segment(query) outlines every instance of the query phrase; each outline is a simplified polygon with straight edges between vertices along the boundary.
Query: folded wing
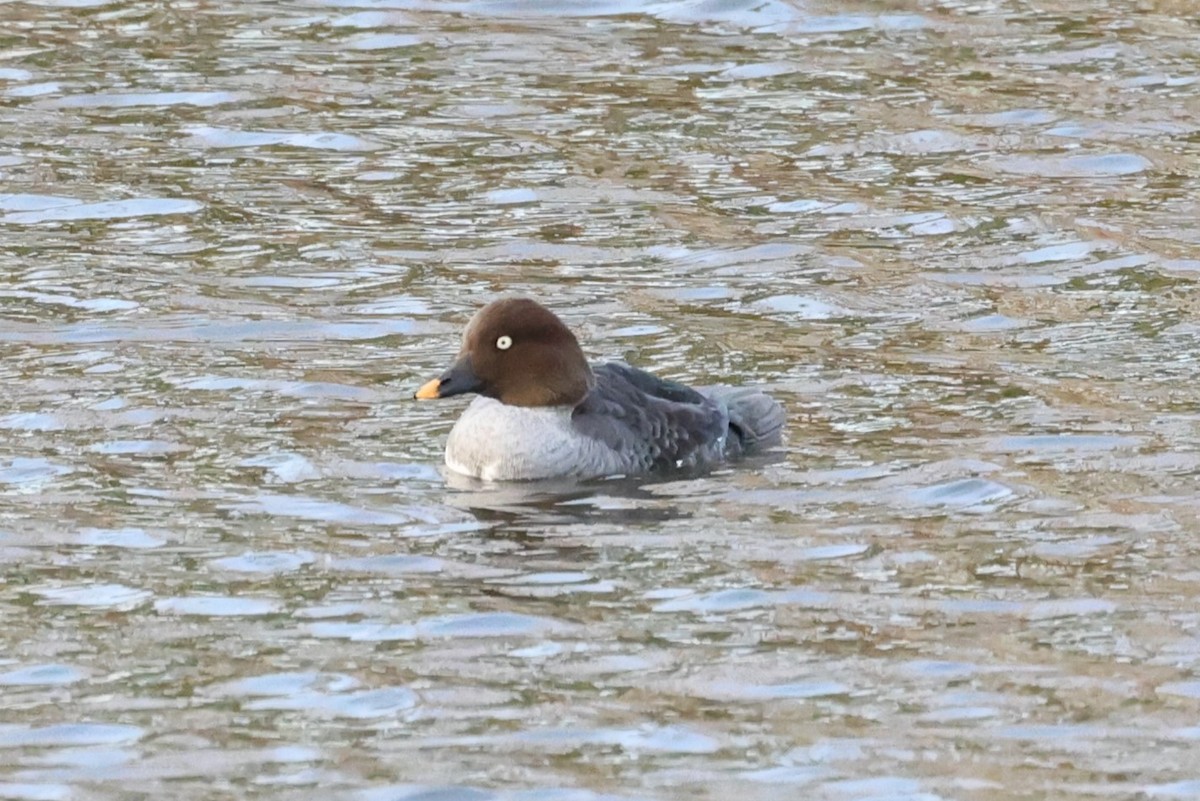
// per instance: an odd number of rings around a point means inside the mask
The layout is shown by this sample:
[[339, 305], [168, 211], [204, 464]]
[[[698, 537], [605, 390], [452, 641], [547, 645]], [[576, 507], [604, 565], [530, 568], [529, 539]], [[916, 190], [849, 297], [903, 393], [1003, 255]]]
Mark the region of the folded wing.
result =
[[572, 425], [582, 434], [599, 441], [615, 452], [628, 456], [627, 470], [640, 471], [689, 466], [724, 458], [730, 421], [724, 405], [684, 385], [663, 379], [623, 363], [607, 363], [594, 368], [596, 386], [572, 414]]

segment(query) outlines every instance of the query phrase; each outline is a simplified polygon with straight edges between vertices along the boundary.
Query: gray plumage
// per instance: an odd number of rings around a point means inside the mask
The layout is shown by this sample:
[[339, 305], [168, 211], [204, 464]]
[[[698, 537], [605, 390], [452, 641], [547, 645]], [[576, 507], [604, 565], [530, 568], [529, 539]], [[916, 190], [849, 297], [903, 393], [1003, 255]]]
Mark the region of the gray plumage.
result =
[[723, 387], [691, 388], [622, 363], [611, 363], [593, 367], [594, 384], [582, 401], [573, 406], [519, 407], [484, 397], [476, 398], [455, 424], [447, 444], [446, 462], [453, 470], [490, 480], [513, 480], [570, 477], [583, 478], [703, 466], [766, 449], [779, 443], [785, 414], [777, 402], [754, 388]]

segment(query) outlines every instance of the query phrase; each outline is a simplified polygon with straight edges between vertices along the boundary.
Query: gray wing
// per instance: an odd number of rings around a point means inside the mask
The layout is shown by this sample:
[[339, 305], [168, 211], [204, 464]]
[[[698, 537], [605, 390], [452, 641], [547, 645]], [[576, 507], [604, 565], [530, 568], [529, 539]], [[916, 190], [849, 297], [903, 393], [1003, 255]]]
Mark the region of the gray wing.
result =
[[595, 367], [596, 386], [572, 414], [572, 425], [582, 434], [599, 441], [618, 454], [629, 456], [627, 469], [641, 471], [694, 465], [723, 457], [730, 419], [722, 406], [687, 386], [659, 378], [649, 373], [622, 363], [609, 363]]

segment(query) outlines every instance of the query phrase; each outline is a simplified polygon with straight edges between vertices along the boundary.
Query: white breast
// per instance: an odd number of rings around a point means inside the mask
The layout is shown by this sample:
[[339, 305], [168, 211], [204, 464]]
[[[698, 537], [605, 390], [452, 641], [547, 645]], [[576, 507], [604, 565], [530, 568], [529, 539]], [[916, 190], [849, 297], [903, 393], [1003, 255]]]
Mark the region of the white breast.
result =
[[522, 480], [585, 475], [598, 475], [608, 472], [604, 466], [612, 457], [601, 444], [576, 432], [571, 425], [571, 407], [519, 407], [506, 405], [490, 398], [476, 397], [462, 414], [449, 434], [444, 462], [456, 472], [486, 480]]

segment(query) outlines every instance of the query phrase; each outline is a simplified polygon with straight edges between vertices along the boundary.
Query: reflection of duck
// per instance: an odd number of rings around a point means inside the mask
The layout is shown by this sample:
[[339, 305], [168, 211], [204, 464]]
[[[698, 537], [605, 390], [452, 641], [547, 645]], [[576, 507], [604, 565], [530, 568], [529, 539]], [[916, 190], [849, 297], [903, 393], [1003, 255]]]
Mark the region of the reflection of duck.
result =
[[456, 472], [487, 480], [519, 480], [567, 477], [584, 478], [703, 466], [778, 445], [785, 414], [779, 404], [756, 388], [716, 387], [693, 389], [616, 361], [589, 367], [574, 335], [554, 313], [530, 299], [503, 299], [481, 309], [467, 326], [458, 359], [442, 376], [423, 385], [415, 394], [419, 399], [442, 398], [467, 393], [479, 394], [457, 421], [447, 441], [446, 464]]

